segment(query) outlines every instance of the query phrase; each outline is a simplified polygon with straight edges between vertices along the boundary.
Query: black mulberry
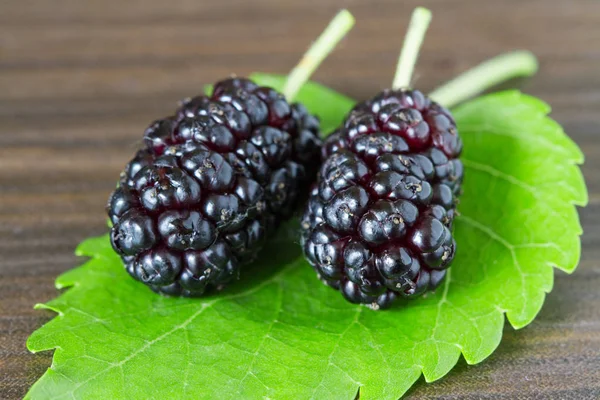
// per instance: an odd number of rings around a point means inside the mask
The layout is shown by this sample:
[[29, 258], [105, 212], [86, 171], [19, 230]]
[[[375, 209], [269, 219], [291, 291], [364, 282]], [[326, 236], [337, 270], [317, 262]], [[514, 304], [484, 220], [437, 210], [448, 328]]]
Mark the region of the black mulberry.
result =
[[156, 121], [144, 133], [144, 146], [128, 164], [122, 174], [119, 186], [110, 197], [107, 210], [113, 225], [111, 232], [112, 245], [121, 256], [129, 273], [158, 292], [169, 295], [201, 296], [207, 288], [222, 286], [238, 276], [241, 265], [251, 262], [279, 222], [291, 216], [317, 171], [320, 159], [319, 121], [300, 104], [289, 104], [281, 94], [271, 88], [261, 87], [246, 79], [233, 78], [215, 84], [212, 96], [200, 96], [185, 100], [173, 116]]
[[456, 246], [451, 230], [464, 170], [459, 159], [462, 144], [450, 112], [415, 90], [386, 90], [371, 99], [356, 106], [339, 129], [325, 141], [322, 151], [323, 162], [312, 190], [302, 222], [303, 234], [302, 243], [305, 254], [323, 282], [340, 291], [349, 302], [368, 304], [375, 309], [388, 307], [397, 296], [415, 297], [435, 288], [441, 283], [454, 257]]

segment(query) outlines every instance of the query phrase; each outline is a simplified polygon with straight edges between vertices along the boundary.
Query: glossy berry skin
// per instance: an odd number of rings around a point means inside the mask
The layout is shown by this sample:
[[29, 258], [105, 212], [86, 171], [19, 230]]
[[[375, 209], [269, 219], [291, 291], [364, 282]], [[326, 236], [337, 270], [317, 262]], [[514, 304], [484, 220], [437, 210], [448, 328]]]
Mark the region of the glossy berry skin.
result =
[[288, 104], [282, 95], [272, 89], [258, 86], [246, 79], [235, 78], [216, 83], [212, 96], [200, 96], [185, 100], [173, 116], [156, 121], [144, 132], [144, 146], [127, 165], [121, 176], [120, 183], [109, 199], [107, 210], [112, 223], [111, 240], [113, 247], [121, 256], [130, 275], [159, 293], [177, 296], [199, 296], [212, 287], [220, 287], [238, 277], [241, 266], [252, 261], [278, 223], [291, 215], [316, 173], [320, 157], [319, 121], [298, 104]]
[[436, 288], [443, 280], [455, 254], [456, 246], [451, 230], [463, 175], [463, 166], [458, 158], [463, 147], [451, 113], [415, 90], [387, 90], [356, 106], [339, 129], [328, 137], [322, 149], [323, 163], [311, 192], [302, 222], [302, 244], [305, 255], [324, 283], [339, 290], [349, 302], [367, 304], [375, 309], [386, 308], [398, 297], [414, 298]]

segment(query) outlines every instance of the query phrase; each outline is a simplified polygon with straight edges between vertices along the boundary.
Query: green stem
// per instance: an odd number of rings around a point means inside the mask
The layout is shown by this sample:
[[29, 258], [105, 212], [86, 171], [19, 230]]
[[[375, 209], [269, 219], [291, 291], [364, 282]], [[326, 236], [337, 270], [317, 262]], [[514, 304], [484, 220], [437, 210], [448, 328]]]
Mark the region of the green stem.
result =
[[346, 10], [341, 10], [333, 19], [328, 26], [304, 55], [300, 62], [289, 74], [283, 92], [288, 101], [292, 102], [299, 90], [310, 77], [325, 58], [335, 47], [338, 43], [349, 31], [353, 27], [355, 20], [351, 13]]
[[409, 88], [413, 72], [425, 34], [431, 20], [431, 11], [422, 7], [418, 7], [413, 12], [398, 61], [395, 75], [393, 80], [392, 89]]
[[486, 90], [507, 80], [519, 77], [525, 77], [534, 75], [537, 72], [538, 66], [537, 60], [533, 54], [527, 51], [516, 51], [500, 55], [488, 60], [458, 76], [430, 93], [430, 97], [437, 102], [449, 108], [454, 106]]

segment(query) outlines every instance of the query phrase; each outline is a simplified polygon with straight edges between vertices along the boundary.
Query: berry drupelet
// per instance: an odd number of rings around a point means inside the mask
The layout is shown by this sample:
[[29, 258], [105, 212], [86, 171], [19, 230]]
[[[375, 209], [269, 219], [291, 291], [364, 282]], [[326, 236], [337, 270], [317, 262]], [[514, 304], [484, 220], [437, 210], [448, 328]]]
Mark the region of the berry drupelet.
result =
[[281, 94], [267, 87], [261, 87], [246, 79], [233, 78], [215, 84], [212, 96], [200, 96], [185, 100], [174, 116], [155, 121], [144, 133], [144, 146], [128, 164], [122, 174], [119, 186], [110, 197], [107, 209], [113, 225], [111, 232], [112, 245], [122, 258], [129, 273], [158, 292], [169, 295], [200, 296], [207, 288], [222, 286], [238, 276], [241, 265], [251, 262], [279, 221], [289, 218], [317, 172], [320, 156], [319, 121], [300, 104], [289, 104]]
[[323, 162], [302, 220], [302, 244], [306, 257], [326, 284], [341, 291], [349, 302], [368, 304], [375, 309], [388, 307], [397, 296], [414, 297], [436, 288], [444, 278], [454, 256], [456, 247], [451, 230], [463, 174], [462, 164], [457, 158], [461, 152], [462, 144], [450, 112], [415, 90], [386, 90], [371, 99], [356, 106], [339, 129], [325, 141], [322, 152]]

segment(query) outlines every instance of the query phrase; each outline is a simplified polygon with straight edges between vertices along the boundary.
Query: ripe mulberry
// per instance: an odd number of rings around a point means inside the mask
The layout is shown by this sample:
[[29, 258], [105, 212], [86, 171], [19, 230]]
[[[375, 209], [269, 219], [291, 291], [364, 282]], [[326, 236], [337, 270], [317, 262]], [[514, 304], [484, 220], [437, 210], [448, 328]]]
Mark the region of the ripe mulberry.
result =
[[339, 129], [325, 141], [322, 152], [323, 162], [311, 192], [302, 222], [302, 244], [305, 255], [324, 283], [340, 291], [349, 302], [368, 304], [375, 309], [388, 307], [397, 296], [415, 297], [435, 288], [441, 283], [454, 257], [456, 246], [451, 230], [464, 170], [459, 159], [462, 144], [450, 112], [415, 90], [386, 90], [369, 100], [356, 106]]
[[107, 208], [112, 223], [111, 242], [124, 261], [127, 271], [136, 279], [150, 286], [154, 291], [169, 295], [200, 296], [208, 288], [222, 286], [238, 276], [241, 265], [251, 262], [279, 221], [289, 218], [317, 172], [320, 156], [319, 121], [300, 104], [289, 104], [281, 94], [271, 88], [261, 87], [246, 79], [233, 78], [215, 84], [212, 96], [200, 96], [185, 100], [174, 115], [152, 123], [143, 135], [145, 145], [127, 165], [121, 176], [119, 187], [111, 195]]

